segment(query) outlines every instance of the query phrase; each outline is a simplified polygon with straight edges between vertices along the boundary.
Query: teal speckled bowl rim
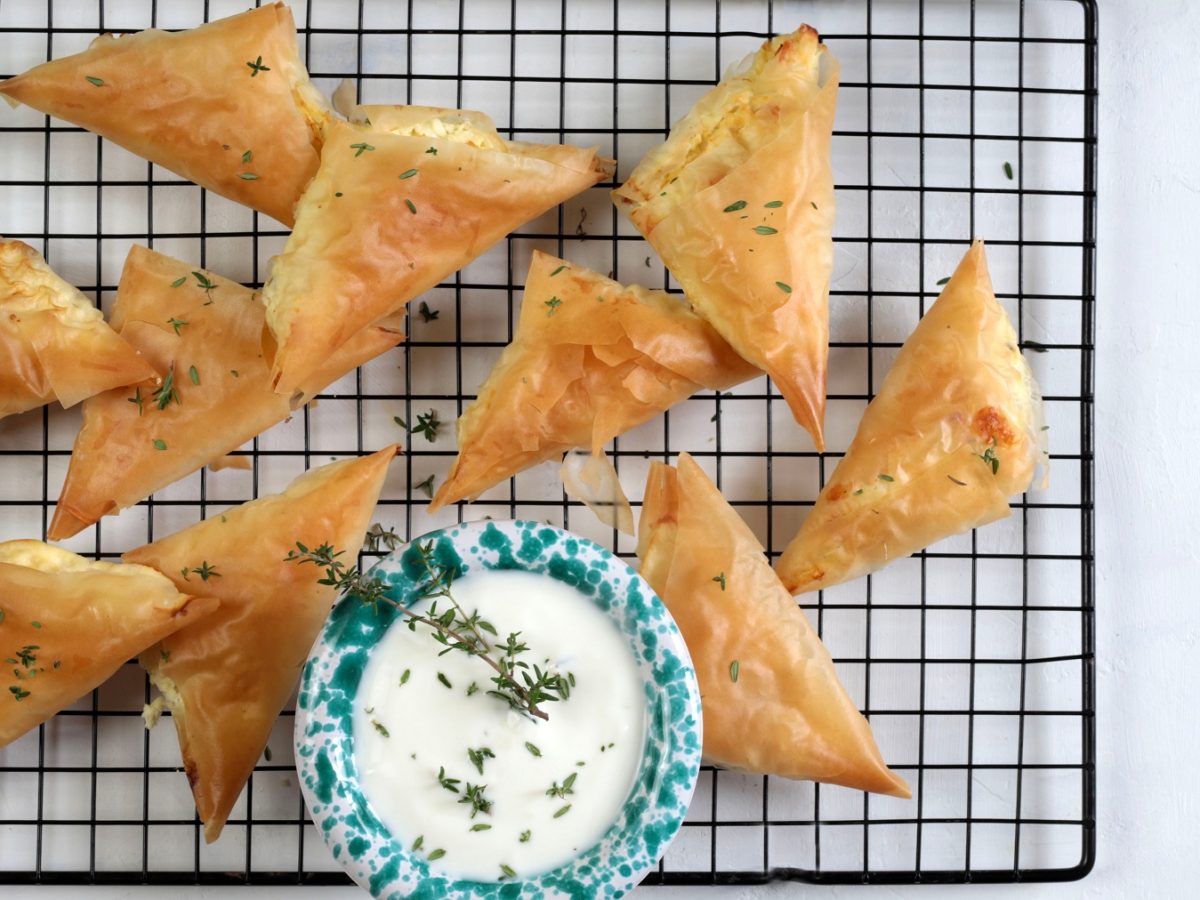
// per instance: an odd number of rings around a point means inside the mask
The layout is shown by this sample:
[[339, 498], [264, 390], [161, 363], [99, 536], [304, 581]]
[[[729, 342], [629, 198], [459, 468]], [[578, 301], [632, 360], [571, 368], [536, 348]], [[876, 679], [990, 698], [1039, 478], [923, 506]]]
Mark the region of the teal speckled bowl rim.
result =
[[294, 739], [301, 790], [315, 825], [337, 861], [357, 883], [378, 898], [617, 898], [634, 888], [664, 853], [685, 817], [698, 776], [703, 738], [699, 689], [686, 645], [667, 609], [637, 572], [600, 545], [557, 528], [527, 521], [486, 521], [461, 524], [424, 535], [382, 560], [370, 571], [388, 585], [388, 596], [400, 605], [413, 602], [424, 573], [414, 544], [432, 541], [441, 564], [459, 567], [459, 577], [481, 570], [514, 569], [547, 575], [578, 589], [609, 615], [628, 640], [644, 681], [647, 703], [645, 746], [636, 779], [619, 817], [598, 843], [560, 867], [535, 877], [496, 883], [456, 880], [433, 871], [423, 855], [409, 851], [376, 816], [361, 789], [354, 759], [353, 708], [369, 653], [400, 614], [385, 603], [375, 610], [348, 596], [336, 604], [305, 665], [296, 710]]

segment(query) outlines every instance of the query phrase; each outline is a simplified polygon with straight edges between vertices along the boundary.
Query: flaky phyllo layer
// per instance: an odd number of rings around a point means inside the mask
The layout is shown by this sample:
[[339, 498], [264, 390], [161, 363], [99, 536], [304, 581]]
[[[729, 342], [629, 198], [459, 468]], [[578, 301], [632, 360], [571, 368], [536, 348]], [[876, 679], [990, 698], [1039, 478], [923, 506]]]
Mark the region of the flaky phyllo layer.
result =
[[54, 273], [37, 251], [20, 241], [0, 239], [0, 417], [33, 409], [55, 400], [67, 407], [102, 391], [154, 377], [154, 371], [132, 346], [109, 327], [99, 309], [78, 290]]
[[832, 238], [834, 200], [830, 145], [837, 90], [837, 67], [813, 29], [806, 27], [772, 40], [699, 101], [661, 146], [651, 151], [614, 195], [615, 202], [654, 246], [695, 307], [743, 357], [772, 376], [798, 421], [822, 449], [828, 333], [828, 293], [833, 261]]

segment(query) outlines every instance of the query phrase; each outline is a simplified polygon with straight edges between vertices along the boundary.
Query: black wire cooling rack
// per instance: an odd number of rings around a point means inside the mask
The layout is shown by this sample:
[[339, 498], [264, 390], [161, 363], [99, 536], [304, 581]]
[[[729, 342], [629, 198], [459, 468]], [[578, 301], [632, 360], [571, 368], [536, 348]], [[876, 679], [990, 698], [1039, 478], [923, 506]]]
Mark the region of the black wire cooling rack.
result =
[[[974, 233], [988, 238], [993, 276], [1045, 392], [1055, 484], [1013, 503], [1013, 516], [805, 602], [891, 763], [911, 781], [911, 802], [705, 768], [685, 828], [647, 884], [753, 883], [779, 878], [825, 883], [1068, 880], [1088, 874], [1095, 848], [1093, 557], [1093, 366], [1097, 113], [1097, 9], [1085, 0], [738, 2], [731, 0], [380, 3], [372, 0], [309, 0], [294, 6], [304, 53], [321, 88], [357, 76], [362, 100], [482, 108], [513, 138], [593, 144], [621, 161], [621, 178], [724, 69], [771, 35], [810, 21], [843, 63], [834, 155], [838, 202], [827, 454], [815, 453], [765, 378], [722, 395], [701, 394], [617, 441], [612, 451], [630, 497], [639, 498], [648, 461], [691, 450], [777, 556], [845, 447], [897, 349]], [[150, 687], [132, 662], [100, 690], [0, 753], [0, 883], [346, 884], [309, 823], [294, 780], [288, 711], [218, 843], [203, 845], [170, 725], [143, 732], [139, 713]], [[373, 450], [400, 437], [395, 421], [434, 408], [448, 424], [463, 408], [512, 333], [514, 303], [531, 249], [546, 249], [626, 280], [677, 289], [643, 240], [615, 214], [603, 184], [533, 223], [425, 297], [439, 318], [410, 322], [410, 341], [330, 388], [317, 405], [252, 442], [253, 471], [201, 472], [66, 544], [103, 559], [284, 484], [309, 465]], [[38, 245], [57, 269], [108, 307], [128, 245], [139, 241], [255, 286], [287, 234], [275, 223], [211, 195], [80, 130], [26, 111], [0, 112], [0, 232]], [[633, 544], [566, 500], [552, 470], [524, 473], [477, 505], [427, 516], [421, 483], [447, 470], [454, 444], [448, 426], [433, 444], [415, 434], [384, 495], [378, 519], [411, 537], [458, 517], [489, 514], [555, 520], [630, 556]], [[239, 11], [237, 2], [0, 2], [0, 73], [80, 50], [97, 32], [186, 27]], [[0, 422], [0, 539], [44, 536], [79, 416], [50, 409]]]

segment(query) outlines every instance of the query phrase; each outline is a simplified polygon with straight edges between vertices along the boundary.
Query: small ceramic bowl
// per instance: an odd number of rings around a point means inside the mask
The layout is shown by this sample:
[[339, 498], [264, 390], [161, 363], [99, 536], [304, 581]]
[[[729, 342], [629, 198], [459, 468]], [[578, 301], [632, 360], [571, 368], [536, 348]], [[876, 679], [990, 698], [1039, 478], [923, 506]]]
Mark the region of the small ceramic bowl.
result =
[[[617, 898], [632, 889], [657, 862], [681, 826], [695, 787], [701, 756], [701, 706], [695, 673], [685, 643], [666, 607], [633, 569], [598, 544], [559, 529], [527, 521], [486, 521], [459, 525], [422, 536], [420, 542], [434, 541], [440, 559], [460, 560], [459, 577], [490, 569], [518, 569], [555, 578], [578, 589], [608, 614], [626, 638], [643, 678], [647, 702], [646, 730], [638, 773], [620, 814], [599, 842], [560, 867], [535, 877], [495, 883], [457, 880], [432, 870], [425, 856], [410, 852], [377, 817], [362, 791], [356, 768], [352, 710], [370, 652], [392, 625], [405, 620], [385, 603], [376, 611], [352, 597], [343, 598], [333, 610], [304, 667], [295, 720], [296, 758], [302, 792], [312, 817], [334, 857], [358, 884], [378, 898]], [[388, 598], [404, 606], [416, 600], [423, 571], [413, 542], [382, 560], [371, 572], [388, 585]]]

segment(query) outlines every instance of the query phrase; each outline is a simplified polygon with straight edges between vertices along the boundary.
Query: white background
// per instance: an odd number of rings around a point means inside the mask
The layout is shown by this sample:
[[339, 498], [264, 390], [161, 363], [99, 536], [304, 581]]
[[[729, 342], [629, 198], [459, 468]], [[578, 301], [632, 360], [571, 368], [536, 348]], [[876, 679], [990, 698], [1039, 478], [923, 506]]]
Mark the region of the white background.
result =
[[[1199, 561], [1189, 499], [1196, 491], [1196, 448], [1200, 441], [1194, 398], [1200, 367], [1196, 344], [1197, 229], [1200, 225], [1200, 99], [1195, 80], [1196, 47], [1200, 47], [1200, 4], [1179, 0], [1151, 3], [1134, 0], [1101, 0], [1100, 234], [1096, 405], [1099, 844], [1097, 867], [1086, 881], [1064, 885], [828, 888], [788, 884], [739, 889], [643, 889], [637, 895], [659, 900], [688, 897], [892, 896], [911, 897], [968, 893], [973, 897], [1193, 897], [1198, 813], [1192, 768], [1198, 740], [1196, 652], [1200, 629], [1195, 609], [1194, 568]], [[4, 889], [2, 896], [85, 897], [89, 900], [159, 896], [210, 898], [299, 896], [297, 889], [88, 888]], [[363, 896], [358, 890], [317, 888], [301, 893], [337, 899]]]

